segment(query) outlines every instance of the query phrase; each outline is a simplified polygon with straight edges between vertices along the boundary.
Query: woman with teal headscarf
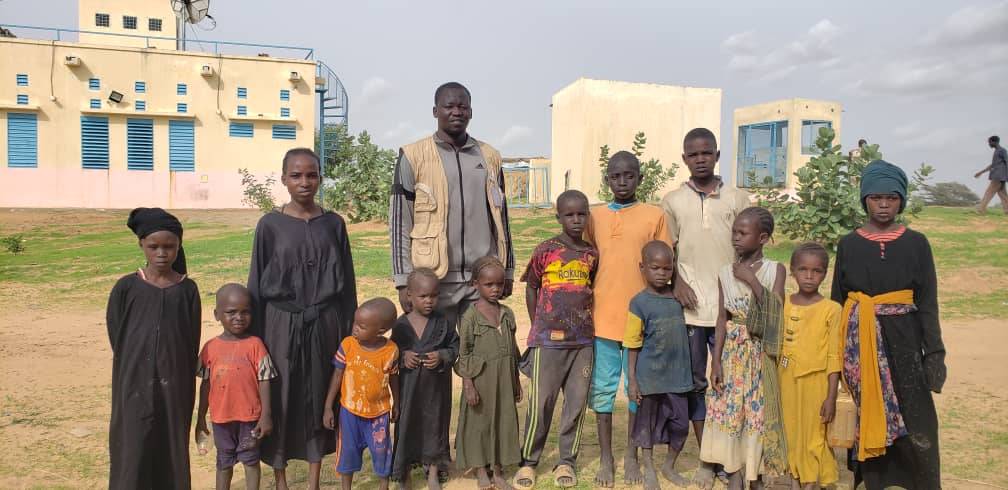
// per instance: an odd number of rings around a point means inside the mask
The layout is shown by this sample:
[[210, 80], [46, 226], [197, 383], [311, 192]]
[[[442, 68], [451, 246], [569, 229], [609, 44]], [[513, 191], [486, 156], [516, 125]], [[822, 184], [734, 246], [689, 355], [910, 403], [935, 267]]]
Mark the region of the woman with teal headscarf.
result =
[[941, 484], [937, 417], [932, 394], [940, 392], [946, 376], [945, 353], [940, 331], [935, 268], [931, 248], [925, 236], [899, 223], [897, 219], [905, 208], [908, 194], [906, 174], [898, 166], [876, 159], [865, 168], [861, 181], [861, 203], [867, 214], [867, 223], [841, 239], [838, 244], [831, 299], [844, 305], [842, 330], [843, 378], [857, 405], [858, 435], [850, 460], [856, 483], [863, 481], [868, 490], [895, 486], [910, 489], [939, 489]]

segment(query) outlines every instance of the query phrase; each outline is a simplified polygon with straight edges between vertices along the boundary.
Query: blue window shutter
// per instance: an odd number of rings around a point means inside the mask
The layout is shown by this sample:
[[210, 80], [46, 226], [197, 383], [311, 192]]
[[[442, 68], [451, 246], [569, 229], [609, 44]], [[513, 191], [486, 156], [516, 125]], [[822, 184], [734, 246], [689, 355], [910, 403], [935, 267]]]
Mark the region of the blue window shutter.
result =
[[185, 103], [177, 103], [177, 112], [182, 113], [186, 113], [187, 111], [187, 104]]
[[89, 89], [92, 90], [100, 90], [100, 79], [96, 78], [90, 78], [88, 82]]
[[187, 95], [187, 85], [184, 83], [178, 83], [177, 86], [177, 95]]
[[296, 127], [293, 125], [285, 125], [275, 124], [272, 128], [272, 135], [273, 139], [296, 139]]
[[195, 148], [194, 143], [194, 125], [193, 121], [180, 120], [169, 120], [169, 169], [172, 171], [194, 171], [195, 167], [194, 152]]
[[290, 109], [286, 107], [281, 107], [280, 112], [281, 117], [289, 117], [290, 115]]
[[237, 90], [237, 97], [240, 98], [247, 98], [247, 88], [243, 87], [238, 87]]
[[85, 116], [81, 116], [82, 165], [84, 169], [109, 169], [108, 117]]
[[146, 85], [144, 81], [136, 81], [135, 84], [135, 92], [138, 93], [145, 93], [146, 89]]
[[90, 99], [89, 103], [89, 107], [92, 109], [101, 109], [101, 100], [99, 99]]
[[236, 137], [253, 138], [253, 123], [247, 123], [231, 122], [229, 126], [229, 136]]
[[18, 73], [20, 74], [16, 74], [16, 82], [17, 86], [28, 86], [28, 75], [26, 74], [22, 74]]
[[145, 111], [146, 107], [146, 105], [145, 101], [141, 100], [136, 100], [134, 104], [136, 112], [137, 111]]
[[27, 105], [29, 101], [28, 96], [29, 95], [23, 94], [18, 94], [16, 98], [16, 101], [18, 105]]
[[281, 89], [283, 90], [280, 90], [280, 100], [283, 101], [289, 101], [290, 99], [290, 91], [285, 89]]
[[242, 116], [247, 115], [247, 107], [243, 105], [239, 105], [238, 107], [237, 105], [237, 115], [238, 115]]
[[139, 119], [127, 118], [127, 170], [153, 170], [153, 119]]
[[19, 168], [37, 168], [37, 115], [30, 113], [7, 113], [8, 167]]

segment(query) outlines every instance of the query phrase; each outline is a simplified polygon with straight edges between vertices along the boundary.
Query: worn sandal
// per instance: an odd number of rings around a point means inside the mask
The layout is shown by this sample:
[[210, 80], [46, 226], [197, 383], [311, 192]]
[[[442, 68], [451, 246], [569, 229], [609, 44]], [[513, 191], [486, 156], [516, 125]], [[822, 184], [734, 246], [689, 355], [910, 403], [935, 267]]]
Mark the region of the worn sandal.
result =
[[[562, 488], [571, 488], [577, 486], [577, 478], [573, 468], [571, 466], [564, 464], [559, 464], [553, 471], [555, 485]], [[570, 479], [567, 484], [560, 481], [565, 478]]]
[[[513, 481], [516, 488], [523, 490], [529, 490], [535, 487], [536, 478], [535, 469], [530, 466], [522, 466], [517, 471]], [[523, 480], [530, 482], [526, 484], [522, 483]]]

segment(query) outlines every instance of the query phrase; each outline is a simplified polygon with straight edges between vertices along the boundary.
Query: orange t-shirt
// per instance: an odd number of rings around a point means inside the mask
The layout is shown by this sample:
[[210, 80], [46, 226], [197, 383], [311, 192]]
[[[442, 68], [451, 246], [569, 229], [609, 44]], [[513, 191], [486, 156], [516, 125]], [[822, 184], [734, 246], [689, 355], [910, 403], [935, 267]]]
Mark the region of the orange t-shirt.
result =
[[366, 418], [374, 418], [391, 411], [391, 395], [389, 385], [390, 376], [398, 373], [398, 347], [390, 340], [386, 341], [385, 345], [375, 350], [368, 350], [361, 346], [357, 339], [351, 336], [343, 340], [333, 360], [333, 366], [343, 370], [341, 389], [341, 406], [355, 415]]
[[593, 313], [595, 329], [595, 336], [620, 342], [624, 339], [630, 300], [646, 286], [640, 270], [641, 250], [649, 241], [660, 240], [672, 245], [662, 208], [644, 203], [637, 203], [615, 211], [604, 205], [592, 207], [589, 221], [584, 234], [585, 240], [595, 245], [599, 253], [599, 263], [594, 283], [594, 302]]
[[204, 346], [199, 357], [199, 366], [197, 375], [210, 382], [209, 407], [211, 421], [218, 424], [236, 421], [243, 422], [252, 422], [260, 420], [261, 406], [258, 383], [276, 377], [277, 373], [265, 346], [259, 337], [250, 336], [242, 339], [228, 340], [217, 337], [209, 340]]

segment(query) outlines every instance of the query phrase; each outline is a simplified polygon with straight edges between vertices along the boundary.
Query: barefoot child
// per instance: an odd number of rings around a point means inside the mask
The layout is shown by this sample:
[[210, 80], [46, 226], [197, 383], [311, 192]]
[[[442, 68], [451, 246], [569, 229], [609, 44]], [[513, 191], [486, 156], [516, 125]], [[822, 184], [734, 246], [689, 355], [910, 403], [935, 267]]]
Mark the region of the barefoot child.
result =
[[630, 430], [635, 445], [642, 449], [645, 489], [658, 490], [660, 485], [653, 463], [653, 446], [666, 443], [669, 447], [665, 462], [661, 469], [663, 476], [677, 486], [686, 486], [689, 482], [675, 471], [675, 462], [689, 434], [689, 408], [688, 395], [693, 389], [693, 382], [689, 340], [682, 307], [673, 295], [671, 283], [675, 270], [674, 253], [667, 243], [653, 240], [643, 247], [639, 268], [648, 286], [631, 300], [624, 346], [629, 350], [628, 371], [630, 398], [639, 404], [634, 426]]
[[784, 266], [763, 256], [763, 247], [772, 235], [774, 224], [772, 215], [765, 208], [751, 207], [744, 210], [736, 217], [732, 230], [732, 240], [737, 256], [735, 263], [723, 267], [719, 275], [719, 303], [721, 307], [716, 328], [715, 347], [710, 379], [714, 390], [707, 393], [707, 419], [704, 429], [700, 453], [702, 462], [721, 464], [729, 475], [729, 488], [741, 490], [749, 480], [752, 488], [763, 488], [759, 478], [761, 471], [773, 476], [784, 474], [787, 464], [780, 418], [779, 388], [776, 379], [776, 359], [779, 353], [782, 303], [786, 273]]
[[[708, 355], [714, 346], [714, 333], [718, 315], [718, 274], [721, 268], [732, 263], [735, 254], [732, 245], [732, 225], [738, 213], [749, 206], [749, 195], [744, 191], [724, 183], [715, 171], [720, 155], [714, 133], [706, 128], [694, 128], [684, 136], [682, 157], [691, 177], [678, 188], [668, 193], [661, 201], [676, 254], [677, 268], [673, 293], [683, 306], [690, 340], [694, 383], [694, 390], [689, 395], [689, 412], [698, 446], [701, 442], [706, 413], [705, 394], [708, 388]], [[709, 484], [713, 477], [713, 466], [705, 465], [695, 473], [695, 480], [703, 486]]]
[[[630, 152], [620, 151], [612, 156], [607, 164], [606, 181], [613, 193], [614, 201], [606, 206], [593, 208], [585, 234], [585, 240], [597, 247], [600, 259], [594, 287], [593, 318], [595, 326], [594, 361], [590, 399], [591, 407], [596, 413], [600, 451], [600, 466], [594, 482], [596, 486], [611, 488], [614, 484], [614, 463], [612, 447], [612, 415], [616, 394], [628, 359], [622, 345], [624, 339], [630, 299], [646, 286], [639, 270], [639, 252], [646, 243], [655, 240], [670, 242], [664, 214], [660, 208], [637, 201], [636, 192], [641, 180], [639, 159]], [[628, 484], [638, 484], [642, 482], [636, 450], [629, 436], [624, 461], [624, 481]], [[628, 428], [633, 426], [636, 404], [631, 400], [629, 404]]]
[[855, 447], [855, 484], [862, 480], [869, 490], [897, 487], [927, 490], [941, 488], [941, 472], [937, 417], [932, 392], [940, 393], [946, 376], [945, 352], [940, 329], [935, 266], [930, 244], [924, 235], [899, 223], [896, 218], [905, 208], [908, 195], [906, 175], [900, 168], [878, 159], [863, 170], [860, 191], [862, 205], [868, 215], [868, 223], [841, 239], [838, 245], [831, 296], [834, 301], [843, 302], [841, 338], [843, 343], [843, 376], [857, 407], [859, 431]]
[[835, 412], [839, 374], [841, 369], [839, 326], [841, 308], [839, 304], [823, 297], [819, 292], [819, 288], [826, 275], [829, 259], [826, 249], [816, 243], [804, 243], [797, 247], [791, 257], [791, 273], [798, 285], [798, 291], [785, 299], [783, 321], [785, 334], [778, 367], [783, 420], [788, 452], [788, 470], [795, 484], [799, 484], [806, 490], [814, 490], [834, 484], [838, 479], [837, 463], [826, 439], [826, 424], [832, 421]]
[[[506, 275], [504, 265], [492, 255], [477, 260], [472, 266], [472, 276], [475, 287], [480, 297], [462, 316], [459, 329], [460, 349], [455, 371], [463, 380], [463, 394], [460, 404], [456, 438], [456, 452], [457, 464], [460, 469], [475, 469], [480, 489], [511, 489], [503, 475], [503, 466], [519, 464], [518, 422], [516, 404], [522, 398], [517, 369], [518, 351], [515, 338], [516, 323], [513, 312], [500, 302], [505, 287]], [[493, 477], [488, 476], [487, 467], [493, 467]]]
[[547, 440], [558, 395], [563, 392], [559, 440], [559, 461], [553, 472], [555, 484], [561, 488], [572, 487], [577, 484], [575, 464], [578, 453], [583, 419], [588, 394], [593, 357], [594, 330], [591, 313], [592, 301], [592, 283], [598, 263], [598, 252], [581, 238], [589, 216], [589, 202], [584, 194], [575, 189], [561, 193], [556, 202], [557, 218], [562, 227], [562, 233], [541, 243], [534, 251], [522, 279], [527, 283], [526, 302], [532, 326], [528, 339], [528, 350], [524, 355], [523, 372], [531, 377], [530, 396], [523, 443], [521, 467], [515, 477], [516, 486], [523, 489], [533, 488], [536, 479], [535, 470]]
[[259, 442], [273, 431], [270, 398], [270, 381], [277, 375], [271, 359], [262, 340], [249, 334], [252, 312], [251, 295], [245, 287], [237, 284], [226, 284], [217, 291], [214, 315], [225, 331], [206, 343], [200, 354], [198, 376], [202, 378], [197, 417], [196, 435], [198, 441], [201, 434], [209, 434], [206, 425], [206, 413], [210, 410], [214, 441], [217, 451], [216, 490], [230, 489], [234, 465], [239, 461], [244, 465], [246, 489], [259, 489], [260, 476], [259, 457]]
[[394, 304], [386, 298], [375, 298], [365, 302], [355, 311], [351, 336], [343, 340], [333, 360], [334, 369], [324, 406], [322, 425], [331, 430], [336, 429], [337, 418], [333, 408], [339, 395], [337, 462], [336, 470], [341, 476], [342, 490], [350, 490], [353, 485], [353, 475], [362, 469], [362, 450], [369, 449], [375, 475], [379, 478], [381, 490], [387, 490], [392, 460], [392, 445], [389, 424], [396, 420], [398, 411], [398, 349], [395, 343], [384, 337], [396, 320], [396, 309]]
[[435, 310], [439, 295], [439, 280], [432, 269], [416, 268], [407, 277], [406, 296], [412, 308], [409, 312], [399, 317], [392, 329], [391, 339], [401, 351], [399, 369], [399, 416], [396, 422], [391, 480], [398, 481], [403, 489], [412, 489], [410, 473], [414, 467], [421, 466], [426, 470], [428, 489], [440, 489], [439, 468], [446, 467], [450, 462], [449, 428], [451, 419], [452, 369], [458, 356], [459, 342], [457, 331], [442, 314]]
[[119, 279], [110, 293], [107, 309], [107, 328], [113, 354], [111, 416], [109, 430], [110, 473], [109, 489], [162, 488], [190, 489], [189, 438], [195, 394], [195, 374], [200, 337], [201, 303], [197, 284], [186, 276], [186, 263], [182, 245], [182, 225], [175, 217], [159, 208], [136, 208], [130, 214], [126, 224], [136, 235], [147, 262], [144, 267]]

